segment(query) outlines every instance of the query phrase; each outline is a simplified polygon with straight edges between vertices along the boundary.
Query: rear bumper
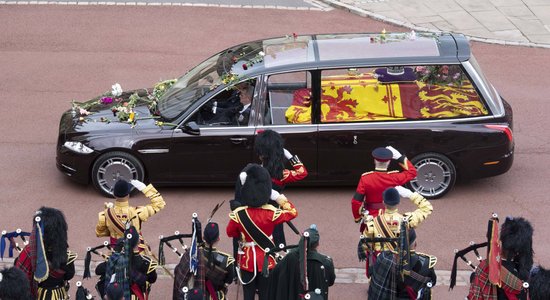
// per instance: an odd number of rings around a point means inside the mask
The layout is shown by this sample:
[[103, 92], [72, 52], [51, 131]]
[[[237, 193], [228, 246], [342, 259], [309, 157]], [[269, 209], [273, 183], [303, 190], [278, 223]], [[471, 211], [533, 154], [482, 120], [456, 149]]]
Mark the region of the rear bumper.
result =
[[514, 149], [508, 152], [501, 155], [495, 156], [494, 154], [491, 156], [480, 156], [471, 158], [472, 165], [468, 166], [469, 167], [460, 168], [459, 173], [460, 179], [467, 179], [465, 180], [483, 178], [495, 176], [503, 174], [510, 170], [513, 164], [514, 158]]

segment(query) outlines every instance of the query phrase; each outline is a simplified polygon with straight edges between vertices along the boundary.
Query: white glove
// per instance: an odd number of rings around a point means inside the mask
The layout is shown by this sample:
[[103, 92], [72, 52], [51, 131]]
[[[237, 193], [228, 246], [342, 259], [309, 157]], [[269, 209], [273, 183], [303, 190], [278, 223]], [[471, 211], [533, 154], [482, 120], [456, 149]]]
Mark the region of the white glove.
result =
[[288, 150], [283, 148], [284, 155], [287, 159], [291, 159], [293, 156]]
[[399, 193], [401, 197], [407, 198], [411, 199], [410, 198], [413, 193], [412, 191], [408, 189], [401, 186], [396, 186], [395, 188]]
[[134, 187], [140, 191], [143, 191], [146, 187], [146, 185], [142, 182], [138, 180], [131, 180], [130, 182]]
[[392, 153], [392, 157], [395, 161], [396, 160], [402, 156], [400, 152], [391, 146], [387, 146], [386, 149], [390, 150]]
[[280, 196], [280, 193], [275, 190], [272, 189], [272, 190], [271, 194], [270, 199], [274, 201]]

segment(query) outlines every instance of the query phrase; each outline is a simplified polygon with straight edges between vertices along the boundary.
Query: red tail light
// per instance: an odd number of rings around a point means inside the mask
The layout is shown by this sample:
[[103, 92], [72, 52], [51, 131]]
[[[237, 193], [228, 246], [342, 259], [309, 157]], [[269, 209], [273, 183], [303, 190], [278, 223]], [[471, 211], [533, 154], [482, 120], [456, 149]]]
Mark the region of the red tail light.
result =
[[483, 125], [486, 127], [492, 129], [498, 130], [504, 132], [507, 136], [510, 142], [513, 142], [513, 135], [512, 131], [508, 126], [504, 125]]

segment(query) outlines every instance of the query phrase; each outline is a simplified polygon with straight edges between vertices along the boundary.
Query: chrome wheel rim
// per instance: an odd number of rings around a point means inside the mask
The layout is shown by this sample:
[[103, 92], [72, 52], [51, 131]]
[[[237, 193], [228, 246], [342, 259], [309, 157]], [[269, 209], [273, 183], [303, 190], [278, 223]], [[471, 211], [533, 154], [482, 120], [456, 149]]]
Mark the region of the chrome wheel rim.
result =
[[106, 192], [112, 194], [112, 191], [117, 180], [122, 179], [129, 181], [133, 179], [138, 179], [139, 174], [137, 168], [132, 162], [127, 159], [119, 157], [115, 157], [105, 160], [99, 167], [97, 173], [97, 181], [101, 189]]
[[424, 158], [415, 164], [417, 171], [417, 177], [409, 182], [415, 191], [426, 197], [435, 197], [445, 192], [451, 184], [453, 173], [449, 165], [440, 159], [434, 158]]

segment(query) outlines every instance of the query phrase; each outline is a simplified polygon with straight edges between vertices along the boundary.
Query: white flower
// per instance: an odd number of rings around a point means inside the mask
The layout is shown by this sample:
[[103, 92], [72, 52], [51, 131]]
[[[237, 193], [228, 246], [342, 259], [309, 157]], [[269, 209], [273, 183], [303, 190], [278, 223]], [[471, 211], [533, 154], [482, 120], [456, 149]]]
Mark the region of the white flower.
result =
[[115, 205], [111, 202], [105, 202], [104, 205], [105, 203], [105, 208], [113, 208], [114, 206]]
[[123, 91], [119, 83], [114, 83], [116, 84], [112, 85], [112, 90], [111, 92], [112, 96], [117, 97], [121, 96], [121, 95]]
[[265, 56], [265, 53], [262, 51], [261, 50], [258, 54], [261, 56]]
[[409, 35], [409, 39], [411, 40], [415, 40], [416, 38], [416, 32], [413, 30], [412, 30]]

